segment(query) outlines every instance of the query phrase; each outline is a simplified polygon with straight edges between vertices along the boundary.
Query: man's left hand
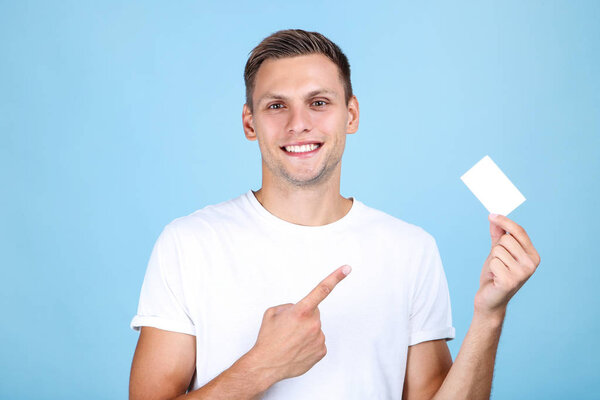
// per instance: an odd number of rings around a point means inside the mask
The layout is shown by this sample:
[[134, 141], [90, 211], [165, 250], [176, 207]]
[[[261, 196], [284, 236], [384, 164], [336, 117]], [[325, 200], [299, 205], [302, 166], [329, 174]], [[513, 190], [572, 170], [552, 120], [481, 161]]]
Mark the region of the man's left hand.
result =
[[499, 315], [504, 316], [508, 302], [536, 270], [540, 262], [540, 257], [525, 230], [520, 226], [505, 216], [490, 214], [489, 218], [490, 222], [491, 250], [484, 264], [480, 279], [480, 288], [475, 297], [475, 311], [488, 315]]

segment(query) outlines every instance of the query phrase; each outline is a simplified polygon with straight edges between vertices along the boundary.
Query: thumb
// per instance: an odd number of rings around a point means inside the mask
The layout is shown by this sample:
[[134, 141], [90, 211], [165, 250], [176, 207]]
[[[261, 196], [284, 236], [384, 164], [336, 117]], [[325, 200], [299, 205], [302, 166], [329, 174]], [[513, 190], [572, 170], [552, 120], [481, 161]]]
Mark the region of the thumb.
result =
[[490, 226], [491, 246], [493, 247], [505, 233], [505, 230], [499, 225], [493, 222], [492, 218], [492, 214], [491, 213], [489, 217], [490, 221]]

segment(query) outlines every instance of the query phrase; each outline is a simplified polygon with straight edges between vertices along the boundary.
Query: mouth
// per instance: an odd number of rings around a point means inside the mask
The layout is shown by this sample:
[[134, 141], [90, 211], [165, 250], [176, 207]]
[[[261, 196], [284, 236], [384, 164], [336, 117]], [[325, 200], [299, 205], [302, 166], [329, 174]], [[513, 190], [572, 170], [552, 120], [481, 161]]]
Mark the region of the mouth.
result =
[[282, 150], [291, 155], [300, 155], [309, 154], [317, 151], [321, 147], [322, 143], [305, 143], [307, 144], [289, 145], [280, 147]]

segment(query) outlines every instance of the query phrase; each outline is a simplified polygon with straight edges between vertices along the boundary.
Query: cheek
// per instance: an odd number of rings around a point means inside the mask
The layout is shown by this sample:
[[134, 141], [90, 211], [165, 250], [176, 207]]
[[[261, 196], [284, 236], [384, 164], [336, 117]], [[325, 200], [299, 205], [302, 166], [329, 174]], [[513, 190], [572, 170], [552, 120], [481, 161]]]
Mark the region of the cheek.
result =
[[346, 120], [347, 115], [343, 113], [322, 113], [324, 114], [316, 117], [318, 122], [316, 122], [316, 126], [319, 126], [320, 130], [327, 133], [327, 135], [335, 139], [336, 142], [344, 143], [346, 136], [347, 118]]
[[341, 117], [340, 115], [332, 113], [317, 113], [313, 115], [312, 121], [314, 126], [318, 127], [323, 131], [332, 133], [339, 129], [340, 126], [344, 126], [345, 121]]
[[286, 124], [285, 118], [282, 113], [277, 115], [271, 115], [265, 118], [264, 117], [257, 121], [257, 127], [262, 134], [263, 132], [263, 136], [271, 136], [275, 135], [281, 131], [285, 126], [285, 122]]

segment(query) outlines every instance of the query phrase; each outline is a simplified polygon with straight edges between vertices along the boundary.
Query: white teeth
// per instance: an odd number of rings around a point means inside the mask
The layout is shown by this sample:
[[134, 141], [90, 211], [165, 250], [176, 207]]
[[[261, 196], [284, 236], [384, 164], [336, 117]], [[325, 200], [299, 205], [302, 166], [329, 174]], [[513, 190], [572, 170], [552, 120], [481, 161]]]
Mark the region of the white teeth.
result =
[[309, 145], [305, 145], [297, 146], [299, 145], [289, 146], [285, 146], [285, 150], [289, 152], [299, 153], [300, 152], [306, 152], [314, 150], [320, 146], [317, 144], [307, 144]]

